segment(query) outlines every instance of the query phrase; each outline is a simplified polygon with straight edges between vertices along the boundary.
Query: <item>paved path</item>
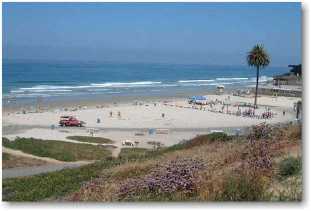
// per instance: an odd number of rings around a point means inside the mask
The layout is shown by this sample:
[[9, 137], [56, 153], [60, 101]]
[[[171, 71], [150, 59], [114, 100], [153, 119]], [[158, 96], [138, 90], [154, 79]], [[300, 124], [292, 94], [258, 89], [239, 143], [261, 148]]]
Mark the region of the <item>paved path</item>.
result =
[[48, 164], [39, 166], [27, 167], [21, 167], [6, 169], [2, 169], [2, 177], [3, 179], [8, 178], [13, 178], [18, 177], [29, 176], [44, 173], [56, 171], [68, 168], [77, 168], [81, 166], [89, 164], [95, 162], [93, 161], [84, 161], [66, 162], [46, 157], [41, 157], [25, 153], [21, 151], [9, 149], [4, 147], [2, 147], [3, 152], [4, 152], [17, 156], [27, 157], [42, 160], [48, 162]]
[[72, 168], [76, 168], [87, 164], [85, 163], [67, 163], [59, 164], [61, 163], [57, 164], [49, 164], [40, 166], [30, 167], [21, 167], [6, 169], [2, 169], [2, 177], [3, 179], [10, 178], [14, 178], [19, 177], [30, 176], [45, 173], [62, 170], [63, 169]]

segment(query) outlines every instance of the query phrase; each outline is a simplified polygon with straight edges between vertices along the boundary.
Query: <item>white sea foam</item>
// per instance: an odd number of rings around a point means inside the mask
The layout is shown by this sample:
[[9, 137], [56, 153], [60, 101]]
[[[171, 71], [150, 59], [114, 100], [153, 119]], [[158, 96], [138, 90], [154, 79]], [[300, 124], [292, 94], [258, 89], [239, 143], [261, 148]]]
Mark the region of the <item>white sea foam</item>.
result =
[[47, 97], [52, 96], [48, 94], [36, 93], [29, 93], [27, 94], [18, 94], [14, 97], [27, 97], [25, 98], [34, 97]]
[[233, 80], [231, 81], [240, 80], [247, 80], [250, 78], [216, 78], [217, 81], [230, 81]]
[[72, 90], [64, 89], [48, 89], [44, 90], [32, 90], [31, 92], [39, 93], [42, 92], [72, 92]]
[[36, 85], [38, 86], [24, 88], [20, 88], [20, 90], [49, 90], [64, 89], [69, 89], [74, 87], [72, 86], [57, 86], [41, 85]]
[[19, 90], [14, 90], [16, 93], [24, 91], [41, 92], [51, 90], [51, 92], [56, 91], [62, 91], [67, 92], [72, 89], [82, 89], [93, 88], [112, 87], [122, 88], [129, 87], [137, 87], [152, 86], [157, 84], [161, 84], [163, 82], [155, 81], [139, 81], [137, 82], [117, 82], [97, 83], [93, 83], [89, 85], [68, 86], [48, 85], [39, 85], [31, 87], [27, 87], [19, 88]]
[[115, 82], [97, 83], [92, 83], [91, 86], [94, 87], [120, 87], [118, 88], [127, 87], [137, 87], [150, 86], [158, 84], [160, 84], [163, 82], [155, 81], [140, 81], [138, 82]]
[[173, 87], [180, 86], [178, 84], [162, 84], [158, 87]]
[[180, 85], [177, 84], [162, 84], [158, 87], [176, 87]]
[[[272, 81], [273, 79], [273, 77], [269, 77], [264, 75], [265, 76], [260, 76], [259, 78], [259, 82], [263, 82]], [[256, 82], [256, 77], [254, 77], [249, 80], [252, 82]]]
[[201, 82], [211, 82], [216, 81], [211, 79], [207, 80], [209, 79], [203, 79], [205, 80], [201, 79], [203, 80], [180, 80], [177, 82], [182, 83], [186, 83]]
[[229, 85], [241, 83], [242, 82], [222, 82], [220, 83], [213, 83], [208, 85], [212, 85], [215, 86], [222, 85]]
[[11, 90], [10, 93], [24, 93], [24, 91], [22, 90]]
[[[171, 87], [193, 87], [222, 85], [245, 84], [252, 84], [256, 82], [256, 78], [254, 77], [250, 78], [242, 77], [231, 78], [227, 77], [222, 77], [224, 78], [207, 79], [191, 80], [193, 79], [186, 80], [182, 80], [166, 82], [156, 81], [147, 81], [125, 82], [113, 82], [95, 83], [79, 85], [38, 85], [31, 87], [25, 87], [9, 91], [11, 92], [9, 93], [15, 97], [29, 97], [44, 96], [44, 97], [70, 94], [71, 95], [90, 93], [91, 94], [101, 92], [111, 94], [117, 94], [124, 90], [128, 90], [130, 92], [136, 92], [136, 88], [155, 87], [149, 91], [154, 92], [160, 92], [160, 88]], [[274, 78], [263, 75], [259, 79], [260, 83], [266, 82], [271, 80]]]

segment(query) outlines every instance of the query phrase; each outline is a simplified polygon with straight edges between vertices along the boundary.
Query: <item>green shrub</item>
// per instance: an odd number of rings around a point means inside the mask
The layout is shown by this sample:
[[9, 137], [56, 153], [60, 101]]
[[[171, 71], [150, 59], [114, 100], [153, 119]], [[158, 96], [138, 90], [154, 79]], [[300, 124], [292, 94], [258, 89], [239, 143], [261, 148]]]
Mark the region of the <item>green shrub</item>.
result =
[[166, 148], [165, 149], [164, 151], [169, 152], [177, 150], [185, 149], [210, 143], [217, 142], [217, 141], [224, 142], [231, 140], [232, 137], [228, 136], [226, 133], [220, 132], [215, 132], [210, 134], [204, 135], [199, 135], [194, 138], [189, 140], [185, 140], [179, 143]]
[[227, 141], [231, 138], [225, 133], [221, 132], [215, 132], [207, 135], [207, 139], [211, 142], [218, 141]]
[[264, 200], [265, 194], [266, 181], [265, 181], [264, 177], [251, 177], [248, 175], [244, 175], [243, 173], [239, 175], [231, 175], [226, 177], [224, 182], [223, 187], [221, 192], [217, 194], [216, 200], [221, 201], [253, 201]]
[[217, 133], [213, 133], [206, 135], [201, 135], [189, 140], [185, 140], [177, 144], [167, 147], [162, 147], [156, 150], [145, 149], [141, 148], [125, 148], [121, 149], [119, 156], [121, 159], [130, 160], [142, 160], [149, 159], [168, 153], [180, 150], [189, 148], [200, 145], [217, 141], [227, 141], [231, 139], [231, 137], [224, 133], [220, 132], [215, 132]]
[[302, 168], [302, 162], [300, 157], [296, 158], [292, 157], [288, 157], [281, 161], [279, 165], [279, 173], [282, 177], [286, 177], [289, 176], [294, 175], [300, 172]]
[[200, 135], [184, 143], [186, 148], [190, 148], [196, 146], [198, 146], [210, 143], [217, 142], [225, 142], [231, 139], [232, 138], [225, 133], [221, 132], [216, 132], [205, 135]]
[[148, 152], [152, 151], [147, 149], [141, 148], [122, 148], [119, 155], [119, 159], [128, 161], [143, 160], [148, 156]]

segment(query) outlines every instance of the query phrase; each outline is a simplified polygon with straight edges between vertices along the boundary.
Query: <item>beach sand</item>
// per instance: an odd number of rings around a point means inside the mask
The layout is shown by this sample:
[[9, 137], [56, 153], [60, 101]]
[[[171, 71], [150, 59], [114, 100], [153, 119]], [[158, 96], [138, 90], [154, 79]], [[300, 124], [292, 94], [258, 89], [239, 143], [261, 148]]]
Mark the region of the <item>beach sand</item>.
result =
[[[17, 136], [22, 137], [31, 137], [43, 139], [71, 141], [65, 138], [70, 135], [89, 135], [88, 128], [95, 128], [99, 130], [94, 135], [114, 140], [117, 147], [122, 147], [122, 141], [126, 139], [139, 142], [138, 146], [149, 148], [154, 147], [147, 142], [152, 141], [159, 142], [166, 146], [175, 144], [185, 139], [189, 139], [201, 134], [206, 134], [212, 129], [239, 128], [243, 128], [258, 124], [265, 122], [271, 124], [291, 122], [295, 120], [295, 112], [292, 106], [301, 98], [289, 97], [282, 97], [260, 96], [258, 99], [259, 108], [256, 110], [256, 114], [260, 114], [268, 108], [275, 114], [273, 118], [269, 119], [261, 119], [231, 115], [225, 113], [221, 113], [208, 111], [209, 106], [203, 106], [201, 111], [201, 106], [196, 106], [196, 109], [189, 105], [186, 98], [154, 101], [142, 100], [137, 103], [133, 102], [120, 103], [101, 106], [89, 106], [85, 108], [72, 111], [64, 111], [60, 108], [39, 113], [3, 113], [3, 129], [4, 136], [13, 139]], [[58, 126], [59, 117], [63, 115], [71, 115], [75, 116], [80, 120], [86, 122], [86, 127], [80, 128], [62, 128], [56, 127], [54, 130], [50, 129], [51, 125]], [[232, 106], [227, 107], [230, 112], [236, 112], [238, 108], [233, 105], [239, 102], [253, 103], [254, 97], [241, 97], [229, 95], [208, 95], [209, 100], [216, 100], [225, 101], [230, 96], [230, 102]], [[167, 129], [166, 134], [148, 133], [150, 128], [159, 129]], [[7, 130], [5, 129], [13, 126], [21, 128], [26, 127], [22, 130]], [[222, 109], [223, 105], [217, 105], [212, 108], [217, 111]], [[77, 105], [72, 105], [72, 108], [77, 107]], [[226, 106], [223, 111], [226, 112], [227, 108]], [[101, 120], [97, 124], [97, 118]], [[120, 111], [121, 117], [117, 116]], [[241, 108], [242, 111], [247, 108]], [[112, 111], [112, 117], [109, 115]]]

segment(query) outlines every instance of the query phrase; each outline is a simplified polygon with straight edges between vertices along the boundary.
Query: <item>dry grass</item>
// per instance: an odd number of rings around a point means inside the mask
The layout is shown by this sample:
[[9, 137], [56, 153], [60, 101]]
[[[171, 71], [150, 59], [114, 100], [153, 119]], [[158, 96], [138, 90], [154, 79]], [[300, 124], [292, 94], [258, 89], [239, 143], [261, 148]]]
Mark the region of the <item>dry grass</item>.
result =
[[284, 180], [280, 181], [277, 180], [273, 182], [268, 191], [271, 197], [272, 202], [273, 201], [301, 201], [302, 199], [303, 192], [302, 185], [302, 175], [295, 175]]
[[46, 164], [46, 162], [41, 160], [25, 157], [20, 156], [16, 156], [6, 153], [2, 153], [3, 160], [2, 161], [2, 168], [5, 169], [20, 167], [26, 167], [37, 166]]
[[106, 169], [101, 173], [101, 177], [92, 180], [83, 185], [80, 190], [74, 193], [67, 196], [64, 200], [77, 201], [118, 201], [117, 191], [120, 187], [120, 181], [123, 181], [129, 178], [134, 178], [146, 174], [152, 168], [156, 165], [156, 161], [147, 161], [142, 163], [137, 162], [124, 164], [110, 169]]
[[[239, 156], [241, 153], [241, 141], [237, 142], [225, 142], [221, 143], [217, 142], [210, 142], [206, 144], [193, 147], [168, 153], [155, 159], [149, 160], [142, 162], [128, 162], [117, 167], [103, 171], [100, 178], [93, 180], [86, 184], [78, 191], [66, 197], [66, 200], [81, 201], [118, 201], [119, 199], [117, 193], [120, 187], [121, 183], [130, 178], [135, 178], [146, 175], [148, 173], [157, 166], [157, 164], [179, 159], [184, 158], [198, 159], [203, 160], [203, 162], [207, 164], [209, 171], [207, 174], [215, 175], [215, 171], [222, 172], [218, 169], [222, 169], [228, 166], [238, 166]], [[176, 195], [174, 194], [173, 200], [189, 200], [189, 196], [182, 193], [176, 193]], [[205, 198], [200, 196], [201, 197], [196, 197], [196, 200], [205, 200]], [[153, 198], [153, 200], [164, 200], [164, 198], [160, 196], [160, 198]], [[141, 197], [145, 200], [152, 200], [146, 196], [148, 198]], [[200, 189], [201, 193], [199, 194], [205, 194]], [[205, 174], [204, 170], [201, 174]], [[153, 195], [149, 197], [157, 197]]]
[[110, 172], [112, 178], [116, 180], [123, 180], [129, 178], [134, 178], [143, 175], [147, 174], [148, 172], [158, 164], [158, 161], [154, 160], [150, 160], [143, 162], [137, 162], [127, 163], [123, 165], [113, 168]]

